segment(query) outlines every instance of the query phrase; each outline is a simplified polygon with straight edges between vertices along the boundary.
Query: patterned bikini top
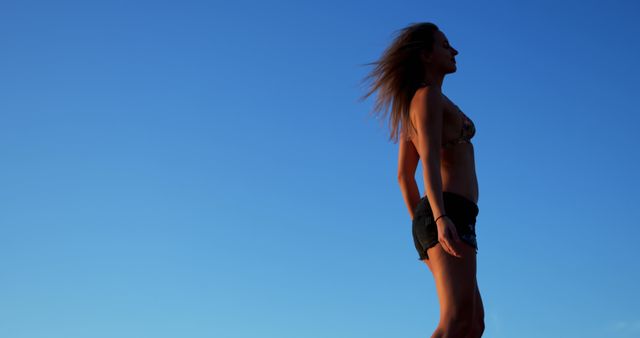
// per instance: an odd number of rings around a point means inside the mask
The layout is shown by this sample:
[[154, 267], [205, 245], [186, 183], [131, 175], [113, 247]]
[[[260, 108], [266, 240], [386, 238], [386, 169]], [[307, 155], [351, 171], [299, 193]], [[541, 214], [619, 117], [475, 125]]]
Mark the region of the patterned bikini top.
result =
[[[457, 138], [446, 142], [442, 144], [442, 148], [449, 148], [455, 145], [463, 143], [470, 143], [471, 138], [475, 135], [476, 130], [473, 121], [471, 120], [459, 109], [463, 119], [462, 128], [460, 132], [460, 136]], [[424, 82], [421, 82], [416, 87], [420, 87], [428, 85]]]
[[457, 138], [447, 142], [442, 145], [443, 148], [449, 148], [454, 145], [464, 143], [470, 143], [471, 138], [475, 135], [475, 127], [473, 123], [465, 114], [461, 111], [463, 118], [462, 130], [461, 128], [460, 136]]

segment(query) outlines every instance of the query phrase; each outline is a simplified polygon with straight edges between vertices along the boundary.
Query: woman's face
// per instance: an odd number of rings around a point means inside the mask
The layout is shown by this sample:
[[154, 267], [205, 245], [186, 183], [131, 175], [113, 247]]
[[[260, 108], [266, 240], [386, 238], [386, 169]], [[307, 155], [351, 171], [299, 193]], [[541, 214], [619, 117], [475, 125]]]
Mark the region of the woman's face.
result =
[[432, 67], [440, 70], [445, 73], [452, 73], [456, 71], [455, 55], [457, 55], [458, 51], [452, 47], [444, 34], [439, 30], [434, 33], [434, 40], [433, 50], [427, 59], [428, 67]]

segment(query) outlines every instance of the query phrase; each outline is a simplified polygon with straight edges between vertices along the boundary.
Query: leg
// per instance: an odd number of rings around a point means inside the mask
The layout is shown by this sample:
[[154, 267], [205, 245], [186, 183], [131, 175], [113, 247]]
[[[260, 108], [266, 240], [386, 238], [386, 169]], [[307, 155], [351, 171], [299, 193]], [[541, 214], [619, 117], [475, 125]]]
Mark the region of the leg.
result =
[[474, 307], [473, 324], [471, 332], [468, 334], [467, 338], [477, 338], [481, 337], [483, 333], [485, 328], [484, 319], [484, 309], [481, 297], [477, 283], [476, 279], [476, 286]]
[[431, 338], [466, 338], [474, 327], [474, 307], [477, 295], [476, 268], [476, 255], [475, 248], [462, 241], [459, 246], [463, 258], [454, 257], [444, 251], [439, 243], [428, 249], [429, 260], [424, 260], [434, 275], [440, 306], [440, 323]]

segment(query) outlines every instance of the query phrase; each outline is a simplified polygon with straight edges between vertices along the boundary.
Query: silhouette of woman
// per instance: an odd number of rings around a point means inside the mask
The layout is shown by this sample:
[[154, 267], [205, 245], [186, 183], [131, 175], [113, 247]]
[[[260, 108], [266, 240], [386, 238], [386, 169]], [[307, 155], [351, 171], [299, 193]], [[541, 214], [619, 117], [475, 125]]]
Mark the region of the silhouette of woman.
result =
[[[363, 100], [378, 91], [373, 113], [384, 118], [388, 115], [391, 132], [390, 139], [399, 144], [398, 157], [398, 182], [412, 221], [412, 237], [420, 260], [424, 261], [434, 276], [440, 307], [439, 323], [431, 337], [473, 338], [482, 336], [484, 329], [484, 311], [476, 277], [476, 266], [477, 245], [475, 226], [479, 210], [477, 204], [479, 194], [474, 157], [474, 149], [471, 139], [475, 133], [475, 124], [442, 91], [444, 76], [457, 71], [455, 57], [459, 53], [450, 44], [444, 33], [432, 22], [412, 24], [398, 31], [394, 40], [377, 61], [366, 65], [376, 65], [364, 80], [372, 80], [369, 90], [362, 98]], [[421, 197], [415, 178], [416, 169], [420, 161], [422, 166], [425, 195]]]

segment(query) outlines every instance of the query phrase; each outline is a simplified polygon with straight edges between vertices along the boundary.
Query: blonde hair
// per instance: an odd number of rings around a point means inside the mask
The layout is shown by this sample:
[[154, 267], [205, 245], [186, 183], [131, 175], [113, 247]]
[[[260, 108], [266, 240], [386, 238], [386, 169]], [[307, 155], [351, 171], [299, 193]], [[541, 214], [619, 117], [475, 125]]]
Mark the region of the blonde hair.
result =
[[[391, 44], [377, 61], [364, 65], [375, 65], [374, 69], [365, 77], [363, 81], [371, 80], [368, 92], [361, 97], [361, 101], [367, 98], [377, 91], [378, 93], [372, 113], [376, 117], [380, 116], [383, 121], [389, 114], [390, 138], [396, 144], [402, 131], [407, 139], [415, 130], [409, 112], [411, 100], [419, 84], [424, 81], [425, 67], [422, 57], [425, 53], [430, 53], [433, 49], [435, 38], [435, 32], [440, 29], [434, 24], [429, 22], [422, 23], [415, 23], [396, 31], [395, 36]], [[411, 131], [406, 126], [412, 126]]]

